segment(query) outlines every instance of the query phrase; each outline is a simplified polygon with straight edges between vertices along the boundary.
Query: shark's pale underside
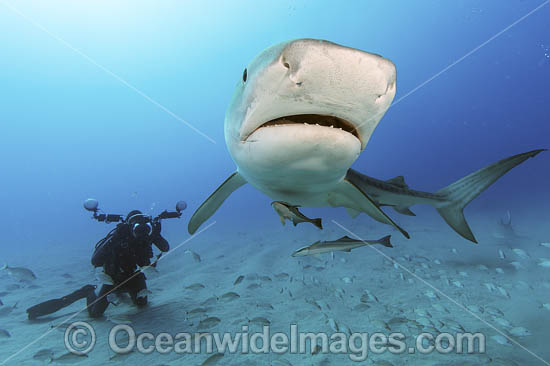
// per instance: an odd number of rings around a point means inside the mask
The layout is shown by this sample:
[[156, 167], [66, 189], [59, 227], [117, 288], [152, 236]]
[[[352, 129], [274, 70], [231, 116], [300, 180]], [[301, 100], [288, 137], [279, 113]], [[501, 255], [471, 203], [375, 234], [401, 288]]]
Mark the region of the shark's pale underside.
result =
[[408, 233], [397, 225], [379, 206], [392, 206], [399, 214], [414, 215], [408, 207], [417, 204], [432, 204], [454, 230], [468, 240], [477, 242], [463, 215], [463, 209], [467, 204], [506, 172], [543, 150], [536, 150], [507, 158], [471, 174], [434, 193], [423, 192], [409, 189], [401, 176], [384, 182], [367, 176], [349, 168], [366, 146], [375, 128], [393, 100], [396, 90], [396, 69], [391, 61], [378, 55], [320, 40], [300, 39], [275, 45], [261, 52], [245, 69], [225, 116], [225, 138], [228, 149], [238, 169], [200, 206], [189, 221], [188, 230], [192, 234], [215, 212], [229, 195], [244, 184], [249, 183], [272, 199], [303, 207], [345, 207], [353, 217], [362, 211], [376, 220], [396, 227], [404, 236], [409, 237]]

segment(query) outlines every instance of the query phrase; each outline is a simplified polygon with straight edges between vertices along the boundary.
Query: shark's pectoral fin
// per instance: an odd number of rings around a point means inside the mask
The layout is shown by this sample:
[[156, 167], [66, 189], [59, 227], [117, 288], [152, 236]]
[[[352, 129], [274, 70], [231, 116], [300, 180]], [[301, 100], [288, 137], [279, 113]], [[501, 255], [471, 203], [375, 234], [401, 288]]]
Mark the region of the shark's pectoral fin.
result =
[[195, 212], [188, 223], [188, 230], [190, 234], [195, 233], [198, 228], [209, 218], [213, 215], [225, 200], [238, 188], [247, 183], [245, 179], [236, 172], [235, 172], [221, 184]]
[[409, 234], [395, 223], [386, 213], [382, 211], [376, 203], [364, 192], [355, 184], [347, 178], [345, 178], [330, 195], [330, 201], [333, 206], [342, 206], [366, 213], [374, 219], [380, 222], [393, 226], [401, 232], [406, 238], [410, 238]]

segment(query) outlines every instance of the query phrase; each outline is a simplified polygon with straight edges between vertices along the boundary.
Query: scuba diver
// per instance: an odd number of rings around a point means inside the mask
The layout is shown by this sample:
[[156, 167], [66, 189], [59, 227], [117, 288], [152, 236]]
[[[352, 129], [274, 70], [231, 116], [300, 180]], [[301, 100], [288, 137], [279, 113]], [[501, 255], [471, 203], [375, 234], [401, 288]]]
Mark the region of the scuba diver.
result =
[[[113, 294], [128, 293], [136, 306], [141, 307], [147, 305], [147, 294], [146, 277], [140, 268], [147, 266], [155, 267], [160, 256], [170, 248], [169, 243], [161, 236], [161, 219], [181, 217], [181, 211], [186, 208], [186, 204], [183, 200], [177, 203], [175, 212], [164, 211], [155, 218], [145, 215], [141, 211], [133, 210], [123, 219], [122, 215], [102, 214], [97, 214], [98, 206], [97, 201], [90, 199], [85, 202], [84, 207], [88, 210], [94, 212], [93, 218], [101, 222], [120, 222], [117, 226], [95, 245], [95, 249], [90, 262], [95, 268], [103, 267], [103, 277], [109, 280], [104, 282], [96, 296], [95, 285], [87, 285], [63, 297], [49, 300], [33, 306], [27, 309], [28, 318], [32, 319], [52, 313], [70, 305], [76, 301], [85, 298], [87, 303], [87, 310], [90, 317], [96, 318], [102, 316], [109, 304], [108, 295]], [[161, 252], [152, 264], [151, 262], [153, 256], [153, 243]]]

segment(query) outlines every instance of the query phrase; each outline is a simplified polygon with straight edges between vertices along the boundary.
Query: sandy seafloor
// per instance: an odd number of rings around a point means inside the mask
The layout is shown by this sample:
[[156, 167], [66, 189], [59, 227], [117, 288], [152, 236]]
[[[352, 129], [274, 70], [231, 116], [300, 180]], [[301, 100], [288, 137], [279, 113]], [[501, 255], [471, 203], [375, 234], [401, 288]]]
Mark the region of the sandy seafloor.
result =
[[[84, 311], [70, 321], [89, 320], [97, 332], [97, 344], [89, 356], [66, 361], [67, 364], [92, 365], [114, 364], [135, 365], [201, 365], [210, 354], [140, 354], [136, 352], [116, 357], [108, 345], [107, 334], [114, 325], [108, 318], [117, 314], [126, 314], [136, 332], [168, 333], [197, 332], [200, 320], [216, 316], [222, 321], [205, 332], [240, 331], [243, 325], [250, 325], [250, 333], [261, 328], [247, 321], [262, 316], [271, 322], [271, 332], [289, 332], [290, 323], [297, 324], [300, 331], [334, 333], [327, 320], [332, 317], [339, 326], [358, 332], [390, 331], [379, 328], [384, 320], [392, 331], [401, 331], [408, 335], [407, 345], [414, 345], [412, 336], [424, 329], [413, 321], [425, 322], [426, 317], [439, 331], [448, 331], [454, 320], [469, 332], [484, 332], [487, 338], [487, 354], [375, 354], [370, 352], [366, 361], [353, 363], [347, 355], [322, 354], [226, 354], [216, 363], [220, 365], [355, 365], [545, 365], [532, 354], [550, 361], [550, 310], [540, 305], [550, 302], [550, 269], [537, 266], [538, 258], [550, 257], [550, 249], [539, 244], [550, 241], [550, 229], [539, 221], [524, 219], [515, 225], [516, 232], [525, 236], [500, 239], [493, 236], [496, 227], [497, 213], [479, 215], [471, 212], [467, 215], [480, 244], [475, 245], [459, 237], [440, 218], [400, 217], [399, 222], [410, 231], [413, 239], [407, 240], [397, 232], [362, 215], [355, 220], [347, 219], [342, 224], [364, 239], [374, 239], [391, 233], [394, 248], [362, 247], [349, 253], [337, 252], [332, 260], [330, 253], [319, 258], [291, 258], [292, 251], [320, 239], [333, 239], [348, 234], [332, 222], [324, 221], [325, 230], [319, 231], [313, 227], [299, 231], [290, 225], [249, 230], [245, 222], [233, 229], [215, 225], [161, 260], [158, 274], [149, 279], [150, 303], [146, 308], [138, 310], [126, 301], [108, 308], [104, 318], [90, 321]], [[41, 263], [31, 268], [38, 277], [31, 285], [21, 284], [0, 271], [3, 307], [17, 305], [10, 314], [0, 316], [0, 327], [10, 332], [11, 338], [1, 338], [0, 357], [3, 361], [31, 343], [36, 342], [7, 361], [8, 365], [45, 364], [49, 361], [32, 359], [39, 350], [50, 349], [56, 358], [65, 353], [63, 327], [51, 331], [51, 325], [57, 325], [83, 308], [84, 300], [38, 321], [29, 322], [24, 309], [41, 301], [66, 294], [86, 283], [93, 283], [94, 277], [89, 260], [91, 249], [68, 251], [53, 246], [29, 257], [11, 258], [10, 266], [24, 266], [28, 263]], [[506, 333], [518, 326], [528, 329], [532, 335], [512, 338], [524, 346], [500, 344], [490, 337], [498, 334], [491, 325]], [[432, 289], [414, 276], [420, 277], [443, 292], [437, 300], [425, 294]], [[504, 321], [485, 311], [485, 307], [501, 309]], [[201, 263], [183, 252], [189, 248], [201, 255]], [[231, 290], [241, 297], [228, 300], [220, 297]], [[529, 258], [520, 258], [511, 248], [522, 248]], [[496, 289], [489, 290], [487, 282], [506, 290], [509, 298]], [[380, 253], [393, 258], [407, 270], [397, 267]], [[444, 296], [476, 311], [471, 314]], [[205, 288], [190, 290], [184, 287], [198, 283]], [[197, 315], [187, 313], [198, 308], [207, 310]], [[241, 283], [233, 285], [239, 274], [246, 277]], [[506, 259], [499, 258], [498, 248], [505, 253]], [[516, 269], [510, 262], [519, 262], [522, 268]], [[179, 244], [171, 241], [172, 249]]]

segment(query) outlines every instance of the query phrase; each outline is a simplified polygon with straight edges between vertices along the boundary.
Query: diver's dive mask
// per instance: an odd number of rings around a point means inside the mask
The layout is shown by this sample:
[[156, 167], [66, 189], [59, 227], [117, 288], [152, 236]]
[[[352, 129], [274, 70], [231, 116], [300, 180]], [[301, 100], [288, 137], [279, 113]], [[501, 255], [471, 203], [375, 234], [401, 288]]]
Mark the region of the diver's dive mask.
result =
[[149, 216], [145, 215], [140, 212], [136, 210], [136, 211], [131, 212], [127, 219], [128, 224], [133, 237], [137, 239], [146, 239], [150, 237], [152, 233], [153, 229], [151, 219]]

